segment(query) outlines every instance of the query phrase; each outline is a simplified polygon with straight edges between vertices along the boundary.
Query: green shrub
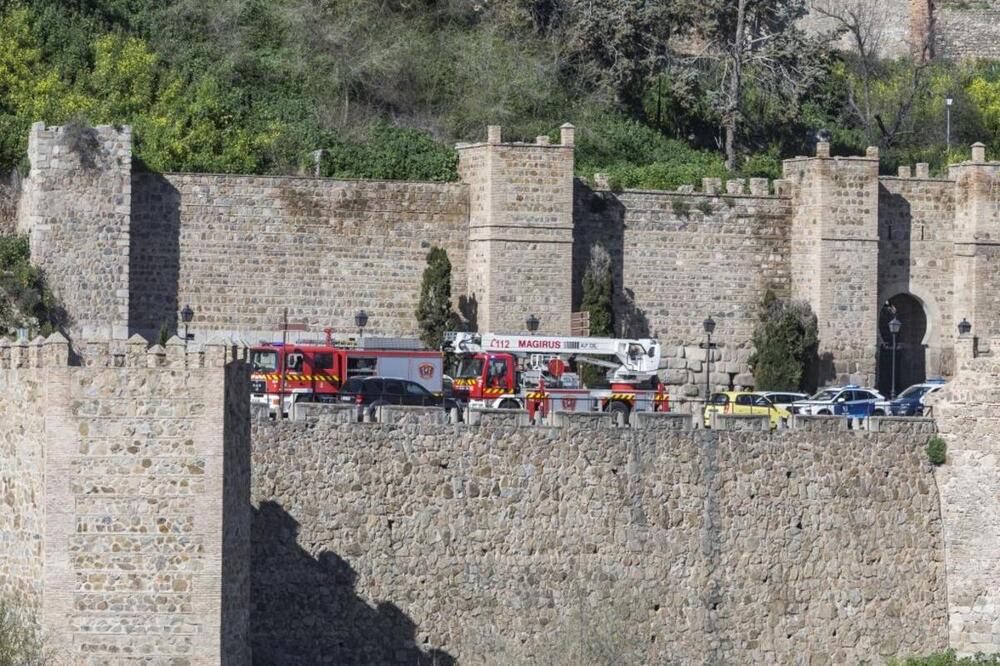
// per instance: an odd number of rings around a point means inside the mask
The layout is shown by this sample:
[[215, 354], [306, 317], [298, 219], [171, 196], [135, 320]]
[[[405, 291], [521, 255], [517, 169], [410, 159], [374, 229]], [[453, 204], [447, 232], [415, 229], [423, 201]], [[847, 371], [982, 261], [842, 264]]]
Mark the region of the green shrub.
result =
[[713, 213], [713, 207], [709, 201], [701, 201], [696, 207], [702, 214], [708, 216]]
[[947, 651], [919, 657], [908, 657], [889, 661], [889, 666], [1000, 666], [1000, 654], [987, 655], [979, 653], [973, 656], [959, 658], [953, 649]]
[[757, 390], [810, 390], [809, 379], [806, 372], [816, 352], [818, 341], [817, 319], [806, 302], [788, 303], [776, 297], [769, 289], [765, 294], [759, 307], [758, 322], [753, 333], [752, 340], [754, 350], [749, 359], [749, 364], [754, 374]]
[[358, 142], [336, 137], [330, 139], [321, 161], [321, 174], [328, 177], [385, 179], [390, 180], [417, 180], [447, 182], [458, 180], [456, 151], [434, 140], [428, 133], [413, 129], [393, 127], [382, 121], [376, 121], [370, 126], [364, 139]]
[[41, 638], [31, 618], [0, 598], [0, 665], [23, 666], [41, 666], [52, 663], [52, 655], [48, 654]]
[[659, 131], [633, 120], [612, 116], [605, 119], [592, 121], [580, 127], [575, 154], [578, 174], [590, 179], [595, 172], [607, 172], [612, 190], [633, 189], [675, 190], [678, 186], [698, 183], [704, 177], [726, 177], [726, 172], [721, 155], [713, 152], [694, 149], [685, 142], [667, 137]]
[[943, 438], [939, 436], [933, 436], [928, 442], [926, 446], [926, 452], [929, 460], [934, 466], [939, 466], [945, 463], [946, 459], [946, 453], [947, 445]]
[[679, 217], [685, 217], [688, 215], [690, 207], [688, 203], [682, 200], [676, 199], [672, 201], [671, 207], [674, 214]]
[[30, 248], [27, 236], [0, 236], [0, 335], [20, 327], [26, 327], [35, 332], [47, 335], [68, 325], [67, 315], [48, 288], [41, 271], [30, 263]]

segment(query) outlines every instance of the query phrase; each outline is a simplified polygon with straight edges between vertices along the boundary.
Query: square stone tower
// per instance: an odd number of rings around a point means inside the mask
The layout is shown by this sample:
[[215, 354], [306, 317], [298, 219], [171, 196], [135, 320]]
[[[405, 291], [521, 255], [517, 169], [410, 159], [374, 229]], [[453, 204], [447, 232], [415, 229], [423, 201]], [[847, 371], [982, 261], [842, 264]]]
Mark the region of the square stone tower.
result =
[[831, 157], [829, 143], [819, 142], [816, 157], [787, 160], [784, 164], [784, 177], [792, 183], [793, 215], [791, 238], [792, 297], [809, 302], [818, 319], [820, 365], [815, 378], [819, 385], [848, 382], [869, 386], [874, 383], [877, 352], [878, 284], [878, 149], [869, 148], [865, 157]]
[[458, 146], [460, 176], [470, 187], [468, 293], [475, 306], [477, 328], [482, 331], [505, 332], [525, 331], [525, 319], [532, 313], [540, 319], [540, 332], [567, 335], [570, 331], [572, 280], [574, 127], [567, 124], [562, 126], [560, 145], [550, 145], [547, 136], [538, 137], [535, 143], [502, 143], [500, 126], [490, 126], [486, 143]]
[[44, 270], [53, 292], [65, 307], [70, 318], [70, 330], [74, 338], [126, 339], [128, 335], [131, 198], [131, 128], [67, 126], [46, 128], [40, 121], [32, 126], [27, 150], [31, 168], [18, 216], [18, 231], [29, 235], [33, 262]]
[[979, 142], [972, 146], [972, 160], [949, 167], [949, 178], [955, 182], [954, 286], [954, 321], [958, 322], [965, 318], [972, 324], [972, 334], [980, 338], [1000, 336], [1000, 245], [1000, 162], [987, 162], [985, 158], [985, 146]]

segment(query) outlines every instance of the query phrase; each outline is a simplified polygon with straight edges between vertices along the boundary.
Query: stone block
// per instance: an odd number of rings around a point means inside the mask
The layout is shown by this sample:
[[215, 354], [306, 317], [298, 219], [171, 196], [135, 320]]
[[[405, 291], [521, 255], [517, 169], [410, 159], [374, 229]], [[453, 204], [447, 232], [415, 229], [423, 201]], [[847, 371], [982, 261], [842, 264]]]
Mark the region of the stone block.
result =
[[767, 196], [770, 194], [769, 185], [769, 180], [766, 178], [750, 178], [749, 180], [750, 194], [757, 196]]
[[662, 380], [665, 384], [674, 385], [681, 385], [687, 381], [688, 374], [687, 370], [679, 369], [669, 370], [662, 376]]

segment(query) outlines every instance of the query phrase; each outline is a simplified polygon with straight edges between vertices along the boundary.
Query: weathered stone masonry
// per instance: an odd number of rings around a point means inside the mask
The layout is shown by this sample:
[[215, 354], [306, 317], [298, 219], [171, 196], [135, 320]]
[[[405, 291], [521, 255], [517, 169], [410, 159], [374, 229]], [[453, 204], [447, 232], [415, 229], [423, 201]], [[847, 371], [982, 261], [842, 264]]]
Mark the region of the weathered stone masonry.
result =
[[27, 345], [0, 346], [0, 379], [6, 395], [0, 463], [0, 545], [0, 593], [36, 614], [56, 654], [74, 664], [249, 664], [248, 632], [249, 620], [249, 430], [246, 369], [224, 345], [186, 353], [183, 342], [175, 337], [165, 349], [134, 338], [120, 352], [110, 351], [107, 343], [88, 345], [87, 366], [69, 366], [70, 348], [59, 335]]
[[68, 342], [55, 336], [26, 345], [0, 346], [0, 382], [11, 395], [0, 428], [0, 502], [0, 593], [33, 610], [74, 664], [235, 664], [260, 663], [525, 663], [568, 655], [579, 663], [608, 648], [636, 663], [788, 663], [805, 656], [842, 664], [954, 647], [963, 651], [998, 650], [995, 469], [997, 371], [983, 341], [973, 361], [971, 336], [960, 339], [961, 374], [934, 405], [949, 446], [949, 463], [934, 472], [922, 448], [936, 427], [927, 419], [873, 419], [860, 431], [835, 416], [799, 419], [791, 431], [767, 432], [763, 419], [730, 419], [713, 431], [692, 431], [687, 415], [638, 414], [631, 428], [616, 428], [608, 415], [559, 415], [560, 427], [520, 427], [518, 413], [485, 413], [476, 425], [444, 425], [440, 411], [387, 409], [382, 424], [348, 423], [344, 411], [318, 405], [305, 421], [249, 421], [246, 374], [239, 351], [217, 344], [187, 351], [176, 337], [164, 349], [134, 337], [126, 345], [84, 344], [85, 366], [70, 365]]
[[934, 425], [924, 421], [883, 422], [880, 433], [838, 431], [843, 420], [817, 420], [785, 433], [677, 431], [680, 419], [653, 420], [628, 430], [608, 429], [608, 418], [585, 417], [558, 428], [518, 428], [516, 415], [491, 417], [479, 426], [349, 424], [322, 417], [317, 422], [254, 422], [253, 651], [261, 663], [312, 664], [324, 658], [336, 663], [478, 663], [588, 663], [604, 648], [629, 663], [772, 663], [881, 661], [887, 655], [930, 652], [947, 646], [943, 543], [935, 480], [922, 449]]
[[876, 152], [857, 158], [830, 157], [828, 144], [820, 144], [815, 157], [786, 160], [783, 181], [704, 181], [699, 192], [597, 191], [573, 179], [573, 127], [564, 126], [560, 143], [503, 143], [496, 127], [485, 143], [459, 147], [461, 184], [417, 183], [131, 172], [129, 131], [98, 128], [97, 147], [84, 165], [64, 130], [35, 125], [30, 139], [32, 168], [20, 210], [19, 228], [30, 234], [33, 253], [70, 312], [75, 341], [95, 335], [123, 339], [128, 332], [153, 337], [163, 324], [177, 330], [178, 309], [190, 304], [196, 341], [218, 333], [254, 342], [279, 337], [282, 313], [307, 324], [316, 338], [326, 326], [341, 334], [354, 334], [353, 315], [359, 308], [369, 312], [369, 334], [416, 335], [415, 309], [428, 248], [446, 247], [453, 266], [453, 301], [465, 320], [480, 330], [519, 331], [529, 313], [540, 317], [542, 332], [569, 333], [570, 312], [580, 307], [580, 282], [595, 248], [604, 247], [612, 258], [619, 335], [655, 335], [666, 343], [661, 378], [676, 392], [695, 396], [705, 385], [701, 322], [709, 314], [718, 322], [711, 387], [753, 386], [747, 360], [757, 304], [766, 290], [808, 301], [819, 318], [822, 362], [816, 381], [875, 384], [881, 340], [877, 324], [882, 303], [898, 297], [912, 300], [908, 331], [926, 330], [903, 351], [913, 362], [915, 380], [954, 372], [953, 327], [966, 317], [982, 335], [1000, 331], [1000, 304], [994, 243], [1000, 202], [995, 187], [997, 164], [987, 162], [981, 145], [974, 148], [972, 160], [952, 167], [948, 179], [927, 179], [926, 165], [917, 165], [917, 177], [879, 178]]

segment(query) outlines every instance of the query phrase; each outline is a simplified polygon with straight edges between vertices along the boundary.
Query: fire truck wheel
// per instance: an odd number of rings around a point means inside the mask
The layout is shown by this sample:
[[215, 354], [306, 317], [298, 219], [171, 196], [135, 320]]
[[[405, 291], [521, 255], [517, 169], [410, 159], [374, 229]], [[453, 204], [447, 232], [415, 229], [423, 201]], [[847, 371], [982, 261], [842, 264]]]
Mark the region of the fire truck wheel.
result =
[[607, 411], [615, 416], [617, 421], [617, 414], [623, 414], [623, 423], [628, 424], [630, 409], [628, 405], [619, 401], [615, 401], [610, 404]]
[[519, 403], [515, 400], [510, 399], [506, 399], [501, 401], [498, 407], [500, 409], [519, 409], [520, 407]]

